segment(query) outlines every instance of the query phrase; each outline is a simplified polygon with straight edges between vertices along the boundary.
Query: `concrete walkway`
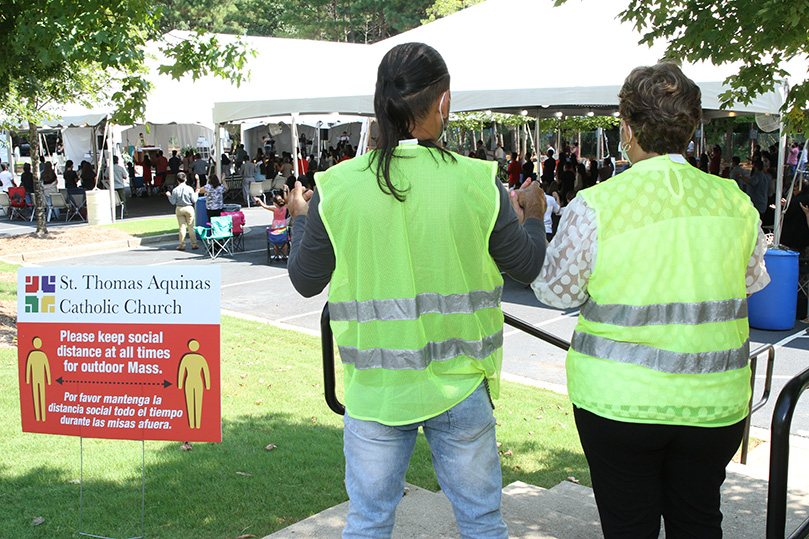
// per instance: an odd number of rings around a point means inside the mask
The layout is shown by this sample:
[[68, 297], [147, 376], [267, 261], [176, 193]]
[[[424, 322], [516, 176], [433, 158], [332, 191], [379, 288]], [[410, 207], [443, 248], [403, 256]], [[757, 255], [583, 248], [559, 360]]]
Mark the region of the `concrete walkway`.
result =
[[[509, 536], [514, 539], [603, 539], [596, 506], [591, 488], [569, 482], [564, 482], [547, 489], [516, 481], [503, 489], [503, 516], [509, 528]], [[724, 536], [729, 539], [760, 539], [765, 537], [769, 455], [770, 443], [765, 441], [750, 453], [747, 465], [731, 463], [727, 471], [727, 478], [722, 490], [724, 520], [723, 524]], [[459, 539], [460, 535], [452, 511], [450, 502], [442, 492], [434, 493], [409, 484], [397, 509], [393, 539], [439, 538]], [[790, 532], [809, 516], [809, 441], [800, 437], [793, 437], [791, 447], [787, 531]], [[347, 501], [268, 536], [263, 539], [322, 539], [339, 537], [348, 511]], [[753, 436], [766, 437], [768, 433], [755, 431]], [[661, 530], [660, 537], [665, 537], [665, 532]]]

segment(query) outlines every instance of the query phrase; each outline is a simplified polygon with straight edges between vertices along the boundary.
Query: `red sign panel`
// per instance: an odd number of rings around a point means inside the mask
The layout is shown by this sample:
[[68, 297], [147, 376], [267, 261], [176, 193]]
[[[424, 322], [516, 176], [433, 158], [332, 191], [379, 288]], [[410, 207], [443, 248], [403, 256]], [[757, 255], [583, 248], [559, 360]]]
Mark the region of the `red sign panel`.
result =
[[[33, 317], [30, 311], [18, 321], [18, 351], [22, 425], [24, 431], [98, 438], [221, 442], [220, 378], [220, 336], [218, 323], [102, 323], [96, 319], [91, 323], [22, 321]], [[57, 309], [76, 304], [75, 300], [59, 298], [58, 285], [45, 293], [56, 297], [45, 300], [40, 285], [46, 279], [39, 279], [39, 308], [46, 302], [54, 308], [49, 311], [40, 308], [35, 314], [42, 312], [59, 314]], [[96, 304], [123, 305], [126, 300], [105, 297], [95, 299]], [[25, 293], [34, 298], [33, 279], [27, 279]], [[171, 298], [183, 311], [183, 298]], [[105, 320], [116, 322], [116, 315], [108, 315]], [[187, 316], [194, 316], [194, 311], [186, 306]], [[210, 322], [211, 317], [203, 317], [203, 322]], [[149, 301], [142, 296], [136, 301]]]

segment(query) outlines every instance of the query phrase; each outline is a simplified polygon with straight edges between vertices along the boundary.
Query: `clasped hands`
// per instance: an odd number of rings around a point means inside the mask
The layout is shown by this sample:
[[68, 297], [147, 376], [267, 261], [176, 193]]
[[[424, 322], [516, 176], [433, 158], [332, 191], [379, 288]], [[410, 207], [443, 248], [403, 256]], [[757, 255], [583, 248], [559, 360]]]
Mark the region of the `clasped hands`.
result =
[[535, 218], [543, 220], [547, 207], [547, 203], [544, 192], [538, 183], [528, 178], [523, 184], [519, 190], [515, 190], [510, 193], [510, 200], [521, 225], [527, 218]]

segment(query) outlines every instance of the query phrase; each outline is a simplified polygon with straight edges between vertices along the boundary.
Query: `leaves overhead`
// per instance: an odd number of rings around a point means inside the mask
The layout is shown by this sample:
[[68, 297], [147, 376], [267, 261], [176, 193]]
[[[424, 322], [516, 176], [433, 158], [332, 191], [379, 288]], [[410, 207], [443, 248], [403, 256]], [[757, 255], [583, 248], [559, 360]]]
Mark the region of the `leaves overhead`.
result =
[[[620, 13], [621, 21], [632, 23], [642, 35], [641, 44], [649, 44], [662, 39], [668, 42], [666, 58], [691, 62], [705, 60], [717, 65], [733, 62], [741, 62], [740, 71], [724, 80], [729, 89], [719, 96], [724, 108], [736, 101], [747, 104], [756, 96], [774, 89], [789, 75], [781, 66], [782, 62], [799, 59], [804, 66], [809, 62], [809, 1], [805, 0], [725, 0], [718, 2], [707, 0], [629, 0], [627, 9]], [[794, 132], [809, 132], [809, 117], [806, 110], [809, 100], [809, 80], [791, 87], [782, 111], [788, 128]], [[554, 0], [557, 7], [568, 0]]]
[[224, 44], [198, 33], [176, 43], [163, 42], [160, 30], [161, 11], [149, 0], [32, 0], [14, 1], [6, 4], [0, 15], [4, 30], [0, 39], [3, 53], [0, 57], [0, 111], [7, 126], [21, 122], [41, 123], [55, 105], [77, 103], [87, 106], [110, 102], [118, 108], [114, 119], [121, 123], [131, 123], [142, 118], [151, 84], [146, 78], [147, 42], [156, 41], [168, 63], [159, 69], [177, 78], [187, 74], [195, 78], [208, 74], [229, 78], [239, 83], [244, 79], [244, 65], [249, 51], [238, 41]]

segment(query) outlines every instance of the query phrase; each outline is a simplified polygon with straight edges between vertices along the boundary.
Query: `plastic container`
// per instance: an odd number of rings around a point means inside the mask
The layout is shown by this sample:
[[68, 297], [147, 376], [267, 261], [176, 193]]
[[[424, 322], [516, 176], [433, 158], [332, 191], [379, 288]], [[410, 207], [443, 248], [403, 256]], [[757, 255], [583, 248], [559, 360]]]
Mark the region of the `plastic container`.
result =
[[85, 192], [86, 198], [86, 206], [87, 210], [88, 224], [93, 225], [102, 225], [112, 223], [112, 211], [110, 200], [110, 192], [107, 190], [89, 190]]
[[799, 256], [797, 252], [785, 250], [768, 249], [765, 255], [765, 264], [771, 280], [766, 287], [748, 298], [748, 317], [750, 326], [758, 329], [771, 330], [788, 330], [794, 328], [796, 316], [799, 267]]

